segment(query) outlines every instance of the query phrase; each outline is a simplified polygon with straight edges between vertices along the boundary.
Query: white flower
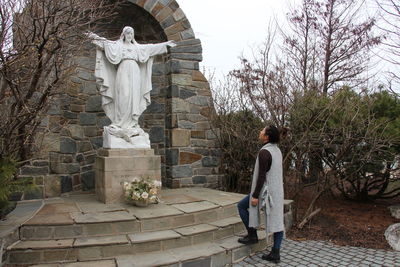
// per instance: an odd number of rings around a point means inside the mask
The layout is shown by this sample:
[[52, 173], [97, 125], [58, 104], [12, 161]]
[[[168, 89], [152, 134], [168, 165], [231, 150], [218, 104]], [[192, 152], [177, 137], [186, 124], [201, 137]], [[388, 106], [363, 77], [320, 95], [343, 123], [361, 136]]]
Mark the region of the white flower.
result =
[[143, 199], [147, 199], [149, 195], [147, 192], [143, 192], [141, 195], [141, 196]]
[[160, 181], [155, 181], [153, 182], [154, 186], [159, 187], [163, 186], [162, 185], [162, 182]]
[[134, 177], [132, 181], [134, 183], [136, 183], [140, 181], [140, 178], [136, 177]]
[[134, 196], [134, 199], [139, 199], [140, 198], [140, 194], [138, 192], [134, 192], [132, 195], [133, 198]]

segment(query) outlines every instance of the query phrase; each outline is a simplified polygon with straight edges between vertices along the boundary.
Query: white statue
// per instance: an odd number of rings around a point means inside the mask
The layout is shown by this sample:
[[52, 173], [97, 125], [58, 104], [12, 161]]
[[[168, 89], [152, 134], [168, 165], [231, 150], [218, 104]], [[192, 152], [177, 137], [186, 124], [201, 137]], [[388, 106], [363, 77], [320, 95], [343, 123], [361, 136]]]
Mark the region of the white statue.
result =
[[102, 106], [106, 114], [111, 119], [112, 125], [104, 127], [103, 138], [103, 147], [108, 148], [150, 148], [150, 143], [148, 134], [143, 131], [138, 124], [138, 120], [140, 116], [150, 103], [150, 92], [152, 88], [151, 80], [153, 57], [160, 54], [167, 53], [167, 46], [173, 47], [177, 45], [172, 41], [156, 44], [138, 44], [134, 38], [134, 31], [133, 27], [125, 26], [118, 41], [110, 41], [91, 32], [87, 33], [87, 35], [97, 47], [95, 75], [97, 82], [100, 86], [100, 93], [102, 96]]

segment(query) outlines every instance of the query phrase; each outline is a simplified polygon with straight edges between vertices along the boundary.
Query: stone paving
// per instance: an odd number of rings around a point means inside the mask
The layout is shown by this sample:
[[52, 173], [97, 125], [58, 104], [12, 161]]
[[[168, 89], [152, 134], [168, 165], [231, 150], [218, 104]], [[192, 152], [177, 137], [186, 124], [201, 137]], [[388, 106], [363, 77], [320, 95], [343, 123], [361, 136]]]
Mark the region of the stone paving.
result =
[[232, 267], [253, 266], [259, 267], [266, 266], [293, 266], [300, 267], [305, 266], [309, 267], [328, 266], [345, 266], [376, 267], [380, 266], [391, 267], [400, 266], [400, 253], [392, 250], [377, 250], [358, 247], [342, 246], [337, 246], [331, 243], [323, 241], [296, 241], [285, 239], [282, 244], [281, 257], [281, 262], [278, 264], [267, 262], [260, 257], [266, 252], [259, 252], [254, 255], [250, 256], [239, 262], [232, 265]]

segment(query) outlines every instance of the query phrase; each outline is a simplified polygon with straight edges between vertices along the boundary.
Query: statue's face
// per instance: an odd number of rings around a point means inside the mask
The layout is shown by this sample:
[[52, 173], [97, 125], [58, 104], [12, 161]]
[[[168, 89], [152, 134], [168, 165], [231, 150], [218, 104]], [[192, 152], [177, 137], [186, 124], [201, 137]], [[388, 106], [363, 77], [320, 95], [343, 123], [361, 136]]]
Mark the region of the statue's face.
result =
[[129, 31], [126, 31], [124, 35], [125, 35], [125, 40], [129, 42], [131, 42], [133, 40], [134, 36], [134, 32], [131, 30], [127, 30]]

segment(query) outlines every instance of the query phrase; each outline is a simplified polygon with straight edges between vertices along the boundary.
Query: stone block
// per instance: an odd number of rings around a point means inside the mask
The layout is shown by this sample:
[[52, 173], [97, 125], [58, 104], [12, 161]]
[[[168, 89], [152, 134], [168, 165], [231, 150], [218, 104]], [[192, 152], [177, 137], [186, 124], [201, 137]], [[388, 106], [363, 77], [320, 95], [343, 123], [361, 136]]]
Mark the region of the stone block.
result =
[[190, 111], [190, 104], [186, 101], [182, 99], [176, 98], [172, 98], [171, 103], [172, 109], [171, 107], [173, 113], [189, 113]]
[[96, 123], [96, 114], [94, 113], [79, 113], [78, 118], [79, 124], [84, 126], [91, 125], [95, 125]]
[[24, 166], [20, 168], [20, 173], [23, 175], [28, 175], [32, 176], [45, 175], [49, 173], [49, 168], [47, 167], [36, 167], [28, 166]]
[[61, 181], [59, 176], [47, 176], [45, 180], [45, 197], [56, 197], [60, 196], [61, 192]]
[[90, 142], [91, 142], [93, 147], [95, 148], [93, 149], [97, 149], [102, 148], [103, 142], [103, 138], [101, 137], [96, 137], [94, 138], [90, 138]]
[[176, 53], [202, 53], [202, 49], [201, 45], [197, 45], [185, 46], [178, 45], [180, 44], [179, 42], [177, 47], [171, 48], [171, 52]]
[[204, 131], [192, 130], [191, 132], [191, 136], [192, 138], [201, 139], [205, 139], [206, 135], [206, 132]]
[[190, 237], [182, 237], [182, 236], [179, 238], [169, 239], [161, 241], [162, 247], [163, 250], [170, 249], [172, 249], [180, 247], [184, 247], [192, 245], [192, 238]]
[[181, 8], [178, 8], [173, 14], [173, 16], [176, 22], [177, 21], [181, 20], [186, 17], [185, 16], [185, 15]]
[[[79, 85], [80, 92], [81, 92], [85, 94], [92, 95], [96, 95], [98, 91], [97, 88], [97, 86], [95, 82], [84, 82]], [[93, 61], [95, 61], [94, 59]]]
[[101, 253], [101, 248], [97, 247], [87, 247], [85, 248], [81, 248], [77, 249], [77, 257], [79, 261], [82, 261], [95, 259], [99, 259], [103, 256], [101, 256], [102, 252]]
[[115, 256], [124, 255], [130, 255], [135, 253], [134, 249], [133, 248], [130, 244], [122, 244], [124, 245], [120, 245], [102, 246], [101, 249], [103, 257], [108, 258], [114, 258]]
[[193, 61], [197, 61], [201, 62], [203, 59], [202, 54], [183, 53], [182, 53], [171, 53], [171, 55], [172, 59], [177, 60], [184, 60]]
[[66, 226], [59, 226], [55, 227], [54, 234], [54, 238], [59, 239], [69, 238], [73, 238], [82, 236], [83, 232], [83, 228], [82, 225], [70, 225]]
[[175, 147], [188, 147], [190, 144], [190, 139], [191, 133], [189, 130], [181, 129], [173, 129], [171, 133], [172, 146]]
[[50, 164], [50, 169], [53, 173], [62, 174], [72, 174], [77, 173], [80, 171], [80, 167], [79, 163], [63, 163], [51, 161]]
[[251, 253], [251, 248], [248, 246], [243, 246], [236, 249], [232, 250], [232, 261], [235, 262], [241, 259], [242, 259], [247, 256]]
[[229, 237], [234, 235], [234, 227], [232, 226], [228, 227], [226, 227], [215, 231], [214, 236], [215, 240], [217, 240]]
[[177, 165], [179, 160], [179, 150], [177, 149], [166, 149], [166, 164], [171, 165]]
[[165, 217], [163, 218], [162, 218], [142, 220], [142, 231], [149, 231], [164, 230], [169, 229], [174, 226], [172, 224], [171, 218]]
[[140, 243], [149, 242], [160, 241], [164, 240], [180, 238], [182, 236], [181, 235], [171, 230], [166, 230], [162, 231], [158, 231], [141, 233], [140, 233], [128, 235], [129, 238], [133, 244]]
[[159, 24], [161, 25], [163, 29], [165, 29], [171, 26], [175, 23], [175, 21], [172, 15], [168, 15], [167, 18], [166, 18]]
[[158, 0], [147, 0], [144, 6], [143, 6], [146, 11], [151, 12], [155, 5], [157, 1]]
[[195, 38], [195, 35], [192, 29], [188, 29], [186, 30], [182, 32], [181, 31], [181, 36], [183, 40], [191, 39]]
[[10, 252], [8, 258], [8, 262], [11, 264], [33, 263], [37, 263], [41, 258], [41, 252], [39, 251], [33, 251], [29, 252]]
[[83, 229], [84, 235], [92, 236], [97, 235], [106, 235], [113, 234], [114, 232], [112, 228], [112, 223], [95, 223], [91, 224], [85, 224], [83, 225]]
[[211, 209], [213, 210], [204, 211], [195, 213], [194, 215], [195, 217], [195, 222], [198, 223], [207, 223], [211, 221], [214, 221], [218, 219], [218, 210], [216, 209]]
[[172, 84], [177, 85], [186, 86], [190, 86], [192, 83], [192, 77], [191, 75], [183, 74], [171, 74]]
[[[175, 34], [176, 34], [184, 30], [184, 28], [181, 22], [176, 22], [178, 23], [175, 23], [166, 29], [165, 30], [165, 34], [169, 36]], [[171, 49], [173, 49], [172, 47]]]
[[185, 99], [187, 99], [193, 96], [196, 96], [196, 93], [190, 90], [182, 89], [180, 89], [179, 94], [180, 98]]
[[188, 152], [180, 152], [179, 155], [179, 164], [183, 165], [187, 164], [191, 164], [202, 159], [202, 155], [194, 153]]
[[82, 140], [85, 136], [84, 134], [84, 130], [82, 126], [74, 124], [68, 124], [66, 128], [69, 132], [71, 137], [74, 139]]
[[72, 177], [70, 176], [62, 176], [60, 177], [61, 179], [61, 193], [64, 193], [69, 192], [73, 190], [72, 185]]
[[212, 266], [211, 263], [211, 257], [207, 257], [207, 258], [198, 259], [189, 261], [183, 262], [181, 266], [184, 267], [207, 267]]
[[60, 151], [61, 153], [72, 154], [77, 152], [76, 140], [75, 142], [73, 139], [62, 137], [60, 140]]
[[192, 244], [200, 244], [208, 242], [212, 242], [214, 239], [214, 231], [209, 231], [211, 232], [200, 233], [202, 234], [197, 234], [192, 236]]
[[84, 127], [84, 133], [86, 137], [91, 137], [98, 136], [98, 133], [99, 129], [95, 126], [86, 126], [88, 127]]
[[174, 231], [184, 236], [196, 235], [197, 234], [209, 232], [219, 229], [217, 227], [207, 224], [199, 224], [195, 225], [186, 227], [178, 228], [174, 229]]
[[202, 160], [202, 165], [205, 167], [217, 167], [219, 164], [219, 159], [215, 157], [204, 157]]
[[196, 184], [204, 184], [208, 181], [207, 180], [206, 176], [202, 175], [198, 175], [196, 176], [195, 176], [191, 179], [193, 179], [193, 183]]
[[[172, 177], [175, 178], [181, 178], [188, 177], [192, 177], [193, 173], [192, 167], [190, 166], [172, 166]], [[183, 182], [182, 178], [181, 181], [182, 182]], [[191, 182], [191, 178], [190, 179]]]
[[91, 142], [87, 141], [81, 141], [77, 142], [77, 149], [79, 153], [85, 152], [93, 150]]
[[158, 113], [162, 114], [165, 113], [165, 104], [159, 103], [155, 102], [157, 101], [152, 101], [150, 105], [147, 108], [145, 112], [145, 114], [152, 113]]
[[174, 227], [178, 227], [192, 225], [196, 222], [195, 221], [194, 214], [186, 214], [184, 215], [176, 216], [173, 218], [172, 219], [172, 225], [176, 226]]
[[150, 130], [149, 134], [151, 143], [156, 143], [165, 141], [164, 140], [165, 135], [164, 132], [164, 128], [162, 127], [152, 127]]
[[85, 191], [87, 191], [95, 188], [95, 172], [93, 171], [87, 171], [89, 172], [82, 173], [81, 176], [82, 189]]
[[173, 13], [172, 9], [169, 7], [165, 5], [167, 7], [163, 8], [158, 14], [157, 13], [156, 20], [160, 22], [161, 21], [165, 20], [171, 13]]
[[109, 236], [91, 237], [87, 237], [79, 238], [75, 239], [74, 246], [74, 247], [78, 247], [99, 246], [103, 246], [121, 244], [128, 244], [129, 242], [126, 236], [127, 235], [119, 235], [115, 236]]
[[191, 130], [195, 128], [195, 123], [189, 121], [183, 120], [179, 120], [178, 122], [178, 126], [179, 128]]
[[102, 96], [97, 96], [98, 95], [94, 96], [90, 96], [87, 100], [85, 110], [87, 112], [101, 112], [103, 111], [102, 104]]
[[152, 241], [154, 242], [149, 242], [143, 243], [133, 244], [133, 249], [135, 252], [136, 253], [151, 252], [156, 251], [160, 251], [161, 249], [161, 242], [159, 241]]
[[115, 232], [120, 233], [131, 233], [140, 232], [141, 225], [139, 221], [122, 221], [120, 222], [113, 222], [113, 227]]

